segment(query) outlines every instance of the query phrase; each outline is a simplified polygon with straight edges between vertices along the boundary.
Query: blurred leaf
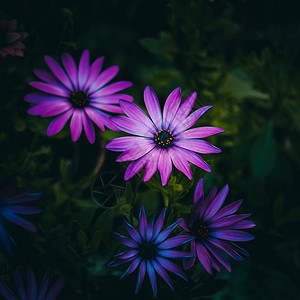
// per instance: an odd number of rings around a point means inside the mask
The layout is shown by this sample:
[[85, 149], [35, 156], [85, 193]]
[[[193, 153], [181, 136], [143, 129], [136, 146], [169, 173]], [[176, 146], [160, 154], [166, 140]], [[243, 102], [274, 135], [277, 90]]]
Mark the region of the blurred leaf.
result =
[[275, 142], [273, 138], [272, 133], [273, 122], [270, 121], [264, 133], [261, 135], [256, 144], [253, 145], [252, 149], [251, 158], [251, 166], [253, 174], [256, 179], [262, 180], [271, 172], [275, 165], [276, 161], [276, 149]]

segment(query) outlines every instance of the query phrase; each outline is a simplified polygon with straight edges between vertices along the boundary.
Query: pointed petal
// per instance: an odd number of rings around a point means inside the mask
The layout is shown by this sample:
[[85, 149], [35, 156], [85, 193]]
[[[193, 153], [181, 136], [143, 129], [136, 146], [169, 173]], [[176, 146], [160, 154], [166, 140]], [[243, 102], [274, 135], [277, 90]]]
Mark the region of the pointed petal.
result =
[[169, 127], [171, 131], [184, 121], [191, 111], [196, 99], [197, 95], [196, 91], [195, 93], [194, 91], [182, 104], [179, 108]]
[[187, 277], [181, 269], [175, 264], [169, 260], [163, 257], [157, 256], [156, 259], [160, 264], [163, 268], [179, 276], [183, 279], [187, 281], [188, 279]]
[[79, 138], [81, 134], [82, 130], [82, 115], [83, 111], [80, 109], [75, 109], [70, 123], [70, 128], [73, 142], [77, 141]]
[[136, 270], [138, 266], [141, 261], [141, 258], [140, 257], [136, 257], [138, 258], [134, 259], [127, 269], [120, 278], [121, 279], [125, 278], [127, 276], [132, 273]]
[[124, 224], [128, 232], [132, 239], [138, 243], [139, 245], [142, 241], [142, 239], [140, 235], [135, 228], [124, 219]]
[[226, 131], [222, 129], [215, 127], [199, 127], [197, 128], [193, 128], [182, 132], [175, 137], [178, 139], [191, 139], [202, 138], [217, 134]]
[[62, 129], [65, 125], [73, 113], [74, 109], [70, 109], [63, 114], [55, 118], [49, 125], [47, 131], [47, 135], [50, 136], [57, 134], [58, 132], [62, 130]]
[[5, 217], [4, 218], [13, 223], [30, 231], [35, 232], [36, 232], [36, 230], [34, 226], [22, 218], [17, 215], [14, 214], [9, 212], [7, 212], [1, 216]]
[[172, 129], [172, 130], [174, 134], [178, 134], [184, 131], [194, 125], [199, 118], [208, 110], [213, 106], [206, 106], [198, 109], [176, 126], [176, 128]]
[[192, 151], [205, 154], [214, 153], [220, 153], [221, 151], [220, 149], [206, 141], [202, 140], [193, 139], [179, 140], [176, 139], [174, 142], [174, 145]]
[[153, 234], [153, 239], [155, 239], [157, 237], [163, 226], [165, 217], [166, 211], [167, 208], [164, 208], [157, 219], [157, 220], [154, 225]]
[[68, 98], [70, 94], [69, 93], [67, 90], [58, 86], [52, 85], [47, 83], [39, 82], [31, 81], [33, 82], [29, 82], [29, 85], [46, 93], [53, 94], [59, 96]]
[[86, 82], [83, 89], [88, 91], [89, 95], [90, 94], [92, 86], [97, 78], [99, 73], [100, 72], [103, 65], [104, 57], [100, 57], [94, 62], [90, 68], [89, 74]]
[[161, 152], [158, 163], [158, 169], [160, 173], [161, 177], [162, 186], [166, 185], [169, 179], [172, 169], [172, 164], [171, 159], [166, 149], [162, 149]]
[[143, 179], [144, 181], [148, 181], [154, 175], [157, 170], [158, 166], [158, 161], [160, 156], [161, 150], [162, 149], [157, 148], [153, 148], [147, 155], [149, 154], [148, 160], [147, 160]]
[[244, 220], [237, 222], [231, 225], [225, 227], [224, 229], [248, 229], [256, 226], [257, 225], [253, 222], [248, 220]]
[[155, 238], [155, 243], [156, 245], [160, 243], [166, 239], [173, 230], [177, 227], [180, 222], [181, 221], [177, 221], [175, 222], [159, 233], [156, 239]]
[[156, 253], [159, 255], [168, 258], [182, 258], [193, 257], [194, 255], [194, 254], [187, 252], [180, 251], [176, 250], [160, 250]]
[[142, 137], [132, 136], [127, 136], [125, 137], [120, 137], [113, 140], [109, 142], [106, 146], [107, 149], [113, 151], [124, 151], [128, 149], [129, 148], [134, 148], [135, 145], [139, 145], [140, 141], [143, 145], [143, 141], [147, 138]]
[[145, 105], [150, 116], [150, 117], [158, 130], [162, 128], [162, 118], [160, 105], [157, 97], [154, 91], [148, 86], [147, 86], [144, 91], [144, 97]]
[[168, 151], [170, 157], [174, 165], [177, 169], [185, 174], [190, 180], [192, 179], [192, 175], [191, 168], [187, 160], [181, 156], [178, 155], [176, 151], [172, 148], [169, 148]]
[[126, 171], [124, 175], [124, 180], [127, 180], [131, 178], [141, 170], [144, 166], [148, 159], [148, 154], [150, 153], [148, 153], [144, 155], [144, 156], [137, 160], [130, 163], [126, 170]]
[[225, 216], [227, 216], [234, 213], [238, 210], [241, 205], [243, 201], [244, 200], [238, 200], [224, 207], [217, 212], [214, 217], [214, 220], [216, 220]]
[[187, 270], [194, 266], [196, 259], [196, 242], [193, 240], [192, 240], [190, 245], [191, 251], [191, 253], [195, 254], [195, 257], [185, 258], [183, 260], [183, 266], [184, 270]]
[[234, 215], [228, 216], [221, 218], [220, 218], [216, 220], [213, 218], [209, 224], [209, 227], [212, 228], [223, 227], [228, 226], [245, 219], [246, 218], [247, 218], [252, 215], [250, 214], [237, 214], [239, 215]]
[[29, 267], [27, 271], [27, 283], [28, 299], [36, 299], [37, 293], [37, 288], [36, 279], [33, 271], [32, 268]]
[[43, 117], [47, 117], [59, 115], [67, 111], [72, 108], [72, 107], [71, 103], [67, 102], [63, 99], [62, 100], [64, 101], [54, 102], [43, 102], [38, 104], [33, 107], [32, 107], [26, 112], [31, 115], [40, 115]]
[[160, 244], [156, 247], [159, 249], [169, 249], [174, 248], [178, 246], [182, 245], [196, 238], [193, 236], [188, 235], [184, 234], [180, 234], [176, 236], [165, 240]]
[[195, 190], [193, 200], [194, 205], [204, 196], [203, 189], [203, 178], [201, 178], [198, 182], [196, 187]]
[[138, 248], [138, 243], [135, 241], [127, 237], [116, 232], [113, 233], [116, 238], [122, 243], [127, 246], [134, 248]]
[[22, 279], [21, 278], [20, 273], [17, 271], [16, 271], [14, 276], [16, 285], [17, 287], [19, 297], [20, 295], [20, 300], [27, 300], [27, 297], [25, 287]]
[[95, 140], [95, 132], [94, 127], [91, 121], [87, 115], [86, 114], [84, 110], [82, 113], [82, 122], [87, 138], [91, 144], [93, 144]]
[[41, 69], [37, 69], [33, 70], [34, 74], [40, 79], [46, 82], [47, 83], [54, 85], [57, 85], [63, 88], [62, 84], [51, 72]]
[[147, 260], [147, 270], [150, 281], [152, 288], [154, 297], [158, 296], [157, 295], [157, 285], [155, 272], [153, 268], [152, 262], [149, 260]]
[[75, 89], [78, 89], [77, 69], [77, 68], [74, 60], [71, 55], [67, 53], [63, 53], [62, 56], [62, 62], [67, 73]]
[[63, 276], [56, 281], [50, 290], [45, 300], [55, 300], [61, 291], [63, 287], [65, 282], [65, 278]]
[[177, 112], [181, 99], [181, 91], [180, 87], [178, 87], [169, 95], [165, 103], [163, 111], [163, 128], [167, 130], [168, 128], [169, 130], [169, 126]]
[[142, 261], [140, 265], [139, 270], [138, 279], [136, 287], [135, 294], [139, 294], [137, 293], [139, 292], [145, 276], [146, 269], [146, 265], [145, 261]]
[[88, 78], [90, 69], [89, 64], [89, 52], [88, 50], [84, 50], [80, 59], [78, 71], [78, 81], [79, 89], [82, 90]]
[[222, 206], [228, 194], [229, 190], [228, 184], [227, 183], [217, 195], [211, 202], [208, 207], [204, 216], [204, 221], [210, 220]]
[[225, 240], [234, 241], [248, 241], [254, 239], [255, 237], [251, 234], [250, 233], [236, 230], [216, 230], [218, 231], [214, 231], [210, 232], [210, 236], [218, 238]]
[[0, 281], [0, 294], [1, 292], [2, 296], [4, 296], [6, 300], [18, 300], [18, 299], [15, 295], [8, 287], [8, 286]]
[[44, 58], [48, 66], [53, 73], [60, 82], [67, 88], [71, 91], [73, 90], [72, 84], [71, 83], [68, 77], [64, 71], [58, 63], [52, 57], [45, 55]]
[[134, 249], [130, 250], [128, 250], [118, 254], [114, 255], [114, 257], [116, 257], [118, 259], [128, 259], [136, 256], [139, 252], [138, 250]]
[[40, 289], [38, 295], [37, 300], [44, 300], [48, 287], [49, 281], [49, 271], [47, 270], [42, 281]]
[[188, 225], [186, 220], [182, 218], [179, 218], [178, 221], [180, 221], [179, 226], [187, 232], [190, 232], [190, 229]]
[[140, 234], [143, 240], [147, 239], [146, 238], [146, 235], [147, 221], [145, 210], [143, 205], [140, 210], [139, 219], [139, 226]]
[[210, 274], [212, 274], [212, 264], [210, 255], [204, 245], [200, 243], [196, 243], [196, 247], [197, 255], [199, 260], [203, 266], [207, 271]]
[[154, 268], [154, 269], [162, 278], [169, 286], [174, 292], [174, 288], [173, 285], [169, 276], [162, 266], [155, 260], [152, 260], [152, 264]]
[[132, 86], [132, 83], [128, 81], [120, 81], [106, 86], [100, 89], [95, 93], [91, 96], [95, 97], [106, 96], [111, 95], [129, 87]]

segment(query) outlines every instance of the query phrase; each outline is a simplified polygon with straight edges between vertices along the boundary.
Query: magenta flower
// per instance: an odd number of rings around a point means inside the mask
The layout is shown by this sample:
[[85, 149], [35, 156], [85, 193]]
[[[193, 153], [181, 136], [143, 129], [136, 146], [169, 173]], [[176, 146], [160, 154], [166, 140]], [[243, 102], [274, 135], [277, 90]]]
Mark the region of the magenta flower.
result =
[[[237, 201], [221, 208], [229, 191], [228, 185], [225, 185], [221, 191], [216, 195], [217, 190], [214, 186], [208, 195], [204, 200], [203, 185], [203, 179], [200, 179], [195, 189], [193, 205], [191, 210], [189, 222], [180, 218], [181, 223], [179, 225], [189, 234], [196, 238], [191, 243], [191, 252], [197, 255], [200, 262], [207, 271], [211, 274], [214, 267], [219, 273], [222, 265], [230, 272], [232, 268], [225, 256], [220, 249], [224, 251], [233, 258], [239, 261], [245, 260], [241, 255], [249, 256], [248, 252], [232, 242], [241, 241], [248, 241], [254, 239], [254, 236], [239, 229], [248, 229], [256, 226], [252, 221], [246, 220], [251, 214], [234, 214], [242, 204], [242, 200]], [[196, 257], [184, 259], [183, 264], [185, 270], [190, 268], [194, 265]]]
[[26, 47], [25, 46], [22, 42], [28, 35], [28, 33], [24, 32], [16, 32], [17, 26], [17, 21], [14, 19], [10, 20], [0, 20], [0, 53], [4, 58], [8, 55], [15, 56], [19, 56], [23, 57], [24, 55], [23, 51]]
[[52, 72], [39, 69], [34, 70], [35, 75], [44, 82], [32, 82], [28, 83], [42, 92], [32, 93], [25, 96], [25, 101], [37, 104], [29, 109], [28, 113], [32, 115], [38, 115], [45, 117], [56, 116], [49, 126], [47, 132], [48, 137], [54, 135], [60, 132], [72, 115], [70, 126], [72, 140], [77, 141], [81, 135], [83, 127], [90, 143], [94, 143], [95, 139], [95, 133], [92, 121], [103, 131], [105, 126], [113, 130], [118, 130], [109, 118], [111, 116], [105, 112], [120, 113], [124, 112], [119, 105], [120, 98], [129, 101], [133, 101], [132, 96], [125, 94], [116, 94], [120, 91], [131, 86], [132, 82], [122, 81], [105, 86], [119, 71], [119, 66], [112, 66], [100, 73], [103, 63], [104, 57], [98, 58], [90, 67], [89, 58], [89, 51], [85, 50], [82, 55], [80, 60], [78, 70], [72, 57], [67, 53], [62, 54], [62, 61], [64, 69], [50, 56], [45, 56], [45, 61]]
[[149, 114], [150, 118], [135, 104], [121, 100], [120, 104], [125, 113], [129, 117], [121, 116], [112, 117], [111, 119], [117, 128], [121, 130], [134, 135], [134, 136], [116, 138], [107, 144], [106, 148], [113, 151], [125, 151], [117, 158], [117, 162], [132, 161], [126, 170], [124, 178], [128, 180], [138, 172], [145, 166], [144, 181], [149, 180], [158, 169], [161, 175], [162, 185], [166, 185], [172, 170], [172, 164], [190, 179], [192, 179], [192, 174], [189, 162], [209, 172], [211, 171], [209, 165], [195, 152], [202, 153], [218, 153], [222, 151], [208, 142], [199, 139], [225, 131], [223, 129], [214, 127], [201, 127], [190, 129], [196, 122], [211, 106], [206, 106], [198, 109], [189, 115], [197, 96], [196, 92], [193, 92], [180, 106], [181, 96], [180, 88], [176, 88], [168, 97], [165, 103], [162, 115], [157, 96], [150, 87], [146, 87], [144, 93], [145, 104]]

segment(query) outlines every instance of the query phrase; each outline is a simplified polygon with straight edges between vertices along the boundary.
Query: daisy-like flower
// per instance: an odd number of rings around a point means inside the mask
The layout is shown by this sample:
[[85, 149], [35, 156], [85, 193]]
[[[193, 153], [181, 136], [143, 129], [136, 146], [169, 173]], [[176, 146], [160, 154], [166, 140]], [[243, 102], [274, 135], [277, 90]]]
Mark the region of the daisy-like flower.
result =
[[23, 57], [24, 55], [23, 50], [26, 48], [22, 41], [28, 36], [28, 33], [24, 32], [16, 32], [17, 28], [17, 23], [16, 19], [11, 19], [13, 20], [0, 20], [0, 53], [4, 58], [8, 55], [15, 56], [19, 56]]
[[176, 274], [186, 280], [188, 279], [181, 269], [175, 264], [168, 259], [171, 258], [184, 258], [194, 256], [193, 254], [171, 249], [178, 246], [179, 246], [192, 240], [195, 238], [184, 234], [178, 234], [177, 236], [167, 239], [169, 235], [178, 225], [180, 221], [175, 222], [164, 230], [162, 230], [166, 211], [166, 207], [161, 213], [154, 224], [154, 216], [148, 223], [145, 212], [144, 207], [141, 206], [139, 218], [139, 232], [124, 219], [125, 226], [130, 236], [130, 238], [115, 232], [116, 238], [123, 244], [132, 248], [131, 250], [128, 250], [116, 255], [114, 260], [108, 264], [108, 267], [113, 267], [130, 262], [129, 266], [122, 276], [121, 279], [132, 273], [138, 268], [139, 270], [138, 279], [135, 291], [136, 295], [139, 291], [143, 282], [146, 272], [148, 273], [154, 296], [157, 296], [157, 284], [155, 272], [163, 278], [173, 291], [174, 289], [171, 280], [166, 270]]
[[20, 299], [25, 300], [56, 300], [63, 287], [65, 282], [65, 278], [63, 277], [59, 278], [54, 284], [47, 294], [49, 283], [49, 273], [47, 270], [41, 283], [40, 289], [38, 291], [36, 279], [33, 269], [29, 267], [27, 270], [27, 293], [26, 290], [25, 285], [23, 281], [19, 272], [17, 270], [15, 273], [15, 282], [17, 287], [18, 293], [18, 298], [6, 284], [0, 281], [0, 292], [6, 300], [16, 300]]
[[81, 135], [83, 127], [90, 143], [94, 143], [95, 139], [95, 133], [92, 121], [103, 131], [105, 126], [113, 130], [118, 130], [109, 119], [110, 115], [105, 112], [120, 113], [124, 112], [119, 105], [120, 98], [129, 101], [134, 101], [130, 95], [116, 93], [131, 86], [132, 82], [122, 81], [106, 85], [119, 71], [119, 66], [114, 66], [110, 67], [102, 72], [100, 72], [103, 64], [104, 57], [98, 58], [90, 67], [89, 58], [89, 50], [84, 50], [77, 69], [74, 59], [67, 53], [62, 54], [62, 61], [64, 69], [50, 56], [45, 56], [45, 61], [51, 72], [40, 69], [34, 69], [35, 75], [44, 82], [33, 81], [28, 83], [33, 87], [41, 91], [29, 94], [25, 96], [25, 101], [36, 104], [27, 111], [32, 115], [38, 115], [45, 117], [56, 116], [47, 129], [47, 135], [50, 136], [57, 134], [65, 125], [71, 116], [70, 127], [72, 140], [77, 141]]
[[[233, 242], [254, 240], [254, 236], [246, 232], [240, 230], [254, 227], [255, 225], [252, 221], [244, 220], [252, 214], [234, 214], [242, 204], [242, 200], [237, 201], [221, 208], [229, 191], [228, 185], [225, 185], [221, 191], [216, 196], [217, 190], [214, 186], [206, 198], [204, 198], [203, 187], [203, 179], [200, 179], [196, 187], [189, 221], [187, 222], [183, 219], [178, 219], [181, 221], [180, 225], [187, 233], [195, 238], [191, 243], [191, 252], [197, 255], [200, 262], [207, 271], [211, 274], [214, 267], [219, 273], [223, 265], [230, 273], [231, 267], [225, 256], [220, 249], [227, 253], [231, 257], [239, 261], [244, 261], [242, 255], [249, 256], [248, 252]], [[196, 258], [192, 258], [184, 259], [183, 263], [184, 269], [189, 269], [194, 265]]]
[[8, 254], [12, 255], [11, 241], [13, 241], [12, 237], [8, 233], [5, 227], [5, 220], [9, 221], [30, 231], [36, 232], [35, 227], [27, 221], [20, 217], [18, 214], [24, 215], [35, 214], [39, 213], [43, 211], [42, 209], [24, 204], [24, 203], [29, 202], [35, 201], [41, 198], [42, 194], [38, 193], [31, 193], [32, 189], [29, 187], [25, 187], [17, 190], [15, 186], [10, 186], [0, 192], [0, 245]]
[[176, 88], [168, 97], [165, 103], [162, 114], [157, 96], [150, 87], [146, 87], [144, 94], [145, 105], [150, 116], [150, 118], [135, 104], [121, 100], [120, 104], [125, 113], [129, 117], [121, 116], [112, 117], [111, 119], [118, 128], [123, 131], [135, 135], [132, 136], [116, 138], [107, 144], [106, 148], [113, 151], [125, 151], [117, 158], [117, 162], [132, 161], [126, 170], [124, 178], [128, 180], [138, 172], [146, 165], [144, 175], [144, 181], [149, 180], [158, 169], [161, 175], [162, 185], [166, 185], [172, 170], [172, 164], [190, 179], [192, 179], [192, 174], [189, 162], [209, 172], [211, 171], [209, 165], [195, 152], [202, 153], [218, 153], [222, 151], [206, 141], [199, 139], [225, 131], [215, 127], [201, 127], [189, 129], [211, 106], [206, 106], [198, 109], [189, 116], [197, 96], [196, 92], [192, 93], [180, 106], [181, 96], [180, 88]]

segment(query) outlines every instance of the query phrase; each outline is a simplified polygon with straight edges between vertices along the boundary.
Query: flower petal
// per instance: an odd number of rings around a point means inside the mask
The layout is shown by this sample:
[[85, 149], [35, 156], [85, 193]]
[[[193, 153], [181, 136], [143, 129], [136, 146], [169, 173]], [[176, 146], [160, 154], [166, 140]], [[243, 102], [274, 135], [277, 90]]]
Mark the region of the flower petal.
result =
[[157, 253], [157, 254], [167, 258], [182, 258], [193, 257], [194, 255], [194, 254], [187, 252], [180, 251], [176, 250], [159, 250]]
[[131, 258], [135, 256], [139, 253], [139, 251], [135, 249], [131, 249], [133, 250], [128, 250], [123, 252], [113, 256], [116, 257], [118, 259], [127, 259]]
[[110, 122], [109, 117], [111, 117], [103, 112], [102, 112], [97, 109], [90, 107], [85, 107], [84, 110], [88, 117], [103, 131], [105, 130], [104, 126], [108, 126], [108, 125]]
[[67, 53], [63, 53], [62, 56], [62, 62], [65, 69], [73, 85], [75, 90], [78, 89], [77, 69], [77, 68], [74, 60], [71, 55]]
[[33, 82], [29, 82], [29, 85], [42, 91], [47, 93], [52, 94], [63, 97], [69, 97], [69, 92], [65, 89], [61, 88], [58, 86], [52, 85], [47, 83], [39, 82], [31, 81]]
[[142, 239], [140, 235], [135, 228], [124, 219], [124, 224], [128, 232], [132, 239], [138, 243], [139, 245], [142, 241]]
[[207, 209], [204, 215], [204, 221], [210, 220], [222, 206], [227, 196], [229, 191], [229, 187], [227, 183], [217, 195], [211, 202], [207, 208]]
[[[213, 106], [206, 106], [198, 109], [189, 116], [186, 118], [174, 128], [172, 125], [172, 128], [173, 134], [178, 134], [184, 131], [194, 125], [199, 118], [209, 109]], [[175, 119], [177, 116], [176, 114], [176, 116]], [[178, 112], [179, 114], [179, 111]]]
[[79, 90], [82, 90], [88, 78], [90, 69], [89, 64], [89, 52], [88, 50], [84, 50], [80, 59], [78, 71], [78, 80]]
[[124, 151], [131, 148], [134, 148], [134, 146], [139, 144], [140, 143], [144, 143], [143, 141], [147, 139], [143, 137], [129, 136], [125, 136], [127, 137], [120, 137], [113, 140], [109, 142], [106, 146], [107, 149], [113, 151]]
[[[102, 72], [97, 78], [94, 82], [90, 87], [89, 90], [89, 94], [93, 94], [97, 91], [107, 83], [113, 78], [116, 76], [119, 71], [119, 67], [117, 66], [112, 66]], [[96, 95], [95, 96], [96, 98]]]
[[172, 170], [172, 164], [171, 159], [166, 149], [162, 149], [160, 155], [158, 162], [158, 169], [160, 173], [161, 176], [162, 186], [166, 185], [167, 183]]
[[66, 101], [57, 102], [51, 101], [53, 102], [46, 102], [40, 103], [31, 108], [26, 112], [31, 115], [41, 115], [42, 117], [46, 117], [58, 115], [65, 112], [71, 108], [72, 108], [72, 105]]
[[175, 222], [159, 233], [156, 239], [155, 238], [155, 243], [156, 245], [160, 243], [165, 240], [172, 231], [177, 227], [180, 222], [181, 221], [177, 221]]
[[38, 295], [37, 300], [44, 300], [48, 287], [49, 281], [49, 271], [47, 270], [42, 281], [41, 286], [39, 290], [39, 291]]
[[65, 282], [65, 278], [63, 276], [56, 281], [50, 290], [45, 300], [52, 300], [56, 299], [59, 294], [61, 291], [63, 287]]
[[162, 266], [155, 260], [153, 260], [151, 261], [153, 266], [155, 270], [163, 279], [169, 286], [174, 292], [174, 288], [173, 285], [169, 276]]
[[138, 280], [137, 283], [135, 293], [136, 294], [138, 293], [140, 289], [144, 279], [146, 270], [146, 265], [145, 261], [142, 261], [139, 268]]
[[153, 138], [154, 134], [146, 127], [140, 122], [137, 121], [123, 116], [117, 116], [115, 117], [111, 117], [111, 121], [113, 122], [116, 127], [125, 132], [139, 136], [143, 136]]
[[36, 230], [34, 226], [27, 221], [17, 215], [14, 214], [9, 212], [5, 212], [7, 213], [3, 213], [2, 216], [9, 221], [13, 223], [30, 231], [35, 232], [36, 232]]
[[209, 253], [208, 252], [205, 246], [200, 243], [196, 243], [196, 249], [198, 258], [200, 262], [210, 275], [211, 273], [212, 275], [212, 260]]
[[[184, 258], [183, 261], [183, 266], [184, 270], [188, 270], [189, 269], [195, 264], [196, 258], [197, 257], [192, 257], [188, 258]], [[195, 240], [192, 240], [190, 245], [191, 251], [191, 253], [196, 254], [196, 244]]]
[[27, 285], [28, 299], [36, 299], [37, 293], [37, 285], [35, 276], [33, 271], [32, 268], [29, 267], [27, 271]]
[[127, 269], [120, 278], [121, 279], [125, 278], [127, 276], [132, 273], [136, 270], [138, 266], [141, 261], [141, 258], [140, 257], [136, 257], [138, 258], [134, 259]]
[[209, 136], [220, 133], [225, 131], [225, 130], [220, 128], [214, 127], [199, 127], [197, 128], [193, 128], [182, 132], [175, 137], [178, 139], [191, 139], [208, 137]]
[[169, 260], [163, 257], [157, 256], [156, 259], [161, 265], [163, 268], [179, 276], [183, 279], [187, 281], [188, 279], [187, 277], [181, 269], [175, 264]]
[[104, 87], [99, 90], [92, 95], [94, 97], [107, 96], [118, 92], [131, 86], [132, 86], [132, 83], [128, 81], [121, 81], [114, 83]]
[[120, 100], [130, 101], [130, 102], [134, 100], [132, 96], [125, 94], [115, 94], [111, 95], [96, 97], [90, 97], [91, 101], [103, 104], [119, 104], [120, 102]]
[[1, 222], [0, 225], [0, 246], [10, 255], [14, 254], [12, 252], [12, 250], [10, 240], [10, 238], [6, 230], [2, 224]]
[[122, 243], [127, 246], [134, 248], [138, 248], [138, 246], [137, 242], [127, 237], [116, 232], [113, 233], [116, 238]]
[[250, 214], [237, 214], [239, 215], [234, 215], [228, 216], [214, 220], [214, 218], [210, 221], [209, 226], [210, 228], [223, 227], [228, 226], [245, 219], [246, 218], [247, 218], [252, 215]]
[[165, 240], [160, 244], [156, 247], [159, 249], [169, 249], [174, 248], [178, 246], [182, 245], [196, 238], [193, 236], [188, 235], [184, 234], [180, 234], [176, 236]]
[[157, 219], [154, 225], [153, 232], [153, 239], [155, 239], [161, 230], [163, 226], [165, 217], [166, 211], [167, 208], [164, 208]]
[[154, 91], [148, 86], [147, 86], [144, 91], [144, 97], [145, 105], [150, 116], [150, 117], [158, 130], [162, 128], [162, 118], [160, 105], [157, 97]]
[[256, 226], [257, 225], [253, 222], [249, 220], [244, 220], [237, 222], [231, 225], [227, 226], [223, 229], [248, 229]]
[[73, 142], [77, 141], [79, 138], [81, 134], [82, 130], [82, 118], [81, 116], [83, 111], [80, 109], [75, 109], [71, 120], [70, 125], [71, 134]]
[[34, 71], [33, 69], [34, 74], [40, 79], [48, 83], [53, 85], [57, 85], [61, 87], [61, 83], [51, 72], [41, 69], [35, 69]]
[[254, 239], [255, 237], [251, 234], [250, 233], [236, 230], [216, 230], [218, 231], [214, 231], [210, 232], [210, 236], [218, 238], [225, 240], [234, 241], [248, 241]]
[[220, 149], [206, 141], [202, 140], [192, 139], [183, 140], [179, 140], [175, 139], [174, 141], [174, 145], [188, 150], [206, 154], [213, 153], [220, 153], [221, 151]]
[[91, 121], [86, 114], [85, 111], [83, 111], [81, 116], [82, 118], [82, 122], [87, 138], [91, 144], [93, 144], [95, 140], [95, 132], [94, 127]]
[[190, 232], [190, 229], [185, 219], [181, 218], [179, 218], [178, 221], [180, 221], [179, 226], [187, 232]]
[[154, 297], [156, 297], [157, 293], [157, 284], [156, 279], [155, 272], [153, 268], [152, 262], [149, 260], [147, 260], [147, 270], [150, 281], [152, 288]]
[[224, 207], [217, 212], [214, 217], [214, 220], [218, 219], [223, 217], [234, 213], [238, 210], [241, 205], [243, 201], [244, 200], [238, 200]]
[[18, 299], [9, 288], [8, 286], [0, 281], [0, 293], [6, 298], [4, 299], [11, 300], [18, 300]]
[[196, 91], [195, 93], [194, 91], [182, 104], [179, 108], [169, 127], [171, 131], [184, 121], [191, 111], [196, 99], [197, 95]]
[[156, 129], [154, 125], [147, 115], [144, 112], [144, 111], [135, 104], [128, 101], [120, 100], [120, 105], [124, 112], [129, 117], [136, 120], [137, 121], [141, 122], [144, 126], [148, 127], [151, 132], [156, 132]]
[[63, 114], [55, 118], [49, 125], [47, 131], [47, 135], [50, 136], [57, 134], [65, 125], [74, 111], [74, 109], [70, 109]]
[[143, 205], [140, 210], [139, 219], [139, 228], [140, 234], [143, 240], [147, 239], [146, 238], [146, 235], [147, 221], [145, 210]]
[[99, 72], [100, 72], [103, 65], [104, 57], [100, 57], [94, 62], [90, 68], [90, 69], [89, 73], [88, 78], [83, 88], [83, 90], [87, 90], [89, 94], [90, 92], [91, 86], [93, 85], [98, 76]]
[[161, 151], [162, 150], [158, 148], [154, 148], [146, 155], [149, 155], [148, 160], [147, 159], [145, 170], [143, 179], [144, 181], [148, 181], [154, 175], [157, 170], [158, 166], [158, 162], [160, 155]]
[[178, 87], [169, 95], [165, 103], [163, 111], [163, 127], [165, 130], [169, 129], [169, 126], [173, 119], [178, 109], [181, 99], [181, 91], [180, 87]]
[[177, 169], [185, 174], [190, 180], [192, 179], [192, 175], [191, 168], [187, 160], [184, 158], [178, 155], [176, 151], [172, 147], [168, 149], [168, 152], [172, 161], [174, 165]]
[[57, 62], [57, 61], [52, 58], [52, 57], [45, 55], [44, 58], [48, 66], [53, 73], [60, 82], [71, 91], [73, 90], [72, 84], [71, 83], [68, 77], [64, 71], [61, 67]]

